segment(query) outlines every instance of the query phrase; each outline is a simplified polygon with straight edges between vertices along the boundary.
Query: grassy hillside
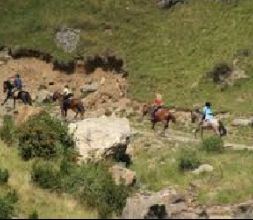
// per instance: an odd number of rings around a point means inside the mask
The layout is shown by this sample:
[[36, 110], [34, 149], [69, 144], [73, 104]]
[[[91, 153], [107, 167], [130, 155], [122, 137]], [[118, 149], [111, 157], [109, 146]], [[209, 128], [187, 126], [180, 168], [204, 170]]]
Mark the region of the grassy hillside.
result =
[[[46, 1], [42, 0], [0, 0], [0, 7], [1, 18], [0, 23], [0, 43], [12, 47], [19, 46], [39, 49], [49, 52], [62, 59], [68, 59], [77, 55], [87, 55], [109, 51], [113, 51], [125, 60], [126, 66], [130, 73], [130, 86], [129, 93], [132, 97], [144, 101], [149, 101], [157, 90], [163, 94], [168, 105], [176, 105], [184, 107], [190, 107], [195, 103], [202, 103], [207, 99], [213, 101], [217, 110], [223, 109], [238, 112], [253, 112], [253, 107], [249, 101], [252, 97], [251, 90], [253, 84], [252, 73], [253, 66], [252, 57], [239, 57], [239, 67], [245, 70], [250, 79], [238, 81], [236, 85], [221, 92], [219, 87], [210, 82], [203, 81], [207, 71], [211, 70], [215, 64], [222, 62], [232, 63], [239, 51], [244, 49], [253, 50], [252, 38], [253, 0], [241, 0], [231, 4], [208, 0], [189, 0], [187, 4], [177, 6], [171, 10], [161, 10], [156, 7], [155, 1], [137, 0], [120, 1], [116, 0], [50, 0]], [[81, 29], [81, 39], [77, 51], [72, 54], [66, 54], [56, 47], [54, 40], [56, 29], [64, 25]], [[107, 26], [111, 27], [111, 31], [104, 31]]]
[[58, 218], [62, 219], [67, 218], [95, 218], [97, 217], [95, 212], [84, 209], [82, 205], [70, 196], [66, 195], [60, 195], [35, 187], [32, 183], [30, 179], [31, 166], [32, 162], [23, 162], [18, 154], [17, 149], [11, 147], [7, 147], [2, 143], [0, 143], [0, 167], [9, 169], [10, 177], [8, 187], [0, 186], [0, 193], [6, 193], [9, 187], [17, 191], [19, 200], [16, 206], [16, 214], [21, 218], [27, 218], [34, 210], [38, 210], [39, 218]]

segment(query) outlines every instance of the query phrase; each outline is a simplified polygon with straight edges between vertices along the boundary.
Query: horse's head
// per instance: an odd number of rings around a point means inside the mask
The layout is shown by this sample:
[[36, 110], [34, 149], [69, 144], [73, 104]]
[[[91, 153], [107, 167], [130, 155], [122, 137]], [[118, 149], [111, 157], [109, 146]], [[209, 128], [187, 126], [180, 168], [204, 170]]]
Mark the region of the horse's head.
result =
[[4, 81], [3, 84], [3, 89], [4, 93], [9, 89], [11, 89], [11, 83], [8, 79], [7, 81]]
[[143, 117], [147, 115], [148, 114], [150, 110], [150, 106], [146, 105], [144, 105], [142, 110], [143, 116]]
[[61, 96], [60, 92], [57, 91], [53, 93], [52, 97], [52, 101], [56, 102], [58, 100], [62, 97]]

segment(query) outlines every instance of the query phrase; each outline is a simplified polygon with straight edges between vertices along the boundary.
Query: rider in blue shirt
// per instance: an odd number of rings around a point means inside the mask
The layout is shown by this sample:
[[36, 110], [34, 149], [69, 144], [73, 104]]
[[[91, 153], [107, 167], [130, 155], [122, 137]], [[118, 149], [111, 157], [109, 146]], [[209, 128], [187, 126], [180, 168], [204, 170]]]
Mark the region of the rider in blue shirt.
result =
[[214, 119], [214, 115], [212, 110], [211, 108], [211, 104], [210, 102], [206, 102], [205, 107], [203, 109], [203, 120], [210, 120]]
[[23, 87], [23, 84], [19, 74], [18, 73], [15, 77], [14, 81], [14, 85], [16, 89], [21, 91]]

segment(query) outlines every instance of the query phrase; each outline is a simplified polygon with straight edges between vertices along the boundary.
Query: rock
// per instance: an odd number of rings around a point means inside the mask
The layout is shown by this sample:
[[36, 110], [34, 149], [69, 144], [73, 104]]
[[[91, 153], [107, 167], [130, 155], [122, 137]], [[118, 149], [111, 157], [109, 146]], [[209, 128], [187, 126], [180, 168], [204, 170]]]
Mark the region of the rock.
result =
[[233, 126], [248, 126], [253, 125], [253, 118], [249, 119], [234, 119], [232, 123]]
[[164, 9], [165, 8], [170, 8], [174, 6], [178, 3], [184, 3], [185, 0], [159, 0], [158, 5], [159, 7]]
[[24, 106], [17, 108], [17, 114], [15, 114], [15, 121], [16, 125], [20, 126], [21, 125], [27, 121], [30, 117], [37, 115], [43, 112], [44, 111], [43, 108], [37, 107], [27, 106]]
[[63, 49], [65, 52], [70, 53], [74, 52], [76, 50], [78, 43], [80, 39], [80, 30], [78, 29], [76, 29], [64, 27], [56, 33], [56, 43], [58, 47]]
[[38, 94], [36, 98], [36, 99], [38, 103], [43, 103], [49, 101], [50, 101], [51, 97], [52, 97], [52, 93], [44, 89], [39, 91], [38, 90]]
[[186, 205], [182, 204], [185, 200], [184, 196], [175, 192], [174, 190], [168, 189], [169, 190], [164, 190], [160, 192], [152, 194], [148, 193], [139, 193], [127, 199], [126, 205], [123, 211], [123, 219], [162, 219], [171, 218], [175, 214], [185, 209]]
[[136, 182], [136, 173], [128, 169], [118, 165], [114, 165], [110, 170], [110, 171], [112, 174], [113, 179], [114, 179], [116, 184], [118, 185], [122, 183], [123, 184], [127, 186], [134, 186], [134, 185]]
[[197, 169], [192, 172], [194, 174], [199, 175], [203, 173], [208, 173], [213, 172], [214, 169], [213, 166], [207, 164], [203, 164], [205, 165], [202, 165]]
[[98, 90], [99, 86], [97, 82], [94, 82], [90, 84], [87, 84], [81, 87], [80, 90], [82, 93], [90, 93], [94, 92]]
[[81, 158], [85, 161], [89, 160], [98, 161], [104, 159], [108, 157], [113, 157], [117, 159], [121, 159], [125, 154], [128, 145], [130, 140], [131, 132], [129, 121], [125, 118], [117, 118], [109, 117], [111, 118], [104, 117], [99, 118], [92, 118], [83, 120], [69, 125], [70, 133], [74, 133], [74, 137], [76, 141], [76, 145], [80, 152]]

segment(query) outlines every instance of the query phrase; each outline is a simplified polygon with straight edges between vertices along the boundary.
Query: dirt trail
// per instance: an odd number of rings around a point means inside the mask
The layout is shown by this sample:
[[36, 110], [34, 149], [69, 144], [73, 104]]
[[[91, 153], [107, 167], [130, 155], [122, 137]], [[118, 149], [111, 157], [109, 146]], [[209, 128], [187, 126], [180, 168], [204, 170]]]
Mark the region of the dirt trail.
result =
[[[151, 137], [158, 138], [165, 140], [164, 139], [177, 142], [188, 143], [198, 144], [201, 143], [201, 139], [199, 138], [194, 138], [193, 134], [192, 134], [171, 129], [170, 129], [166, 132], [165, 137], [158, 133], [159, 132], [146, 131], [142, 131], [138, 129], [136, 129], [135, 132], [145, 136], [147, 137]], [[242, 144], [230, 143], [225, 141], [224, 144], [224, 145], [226, 149], [237, 150], [246, 150], [253, 151], [253, 146], [246, 145]]]

